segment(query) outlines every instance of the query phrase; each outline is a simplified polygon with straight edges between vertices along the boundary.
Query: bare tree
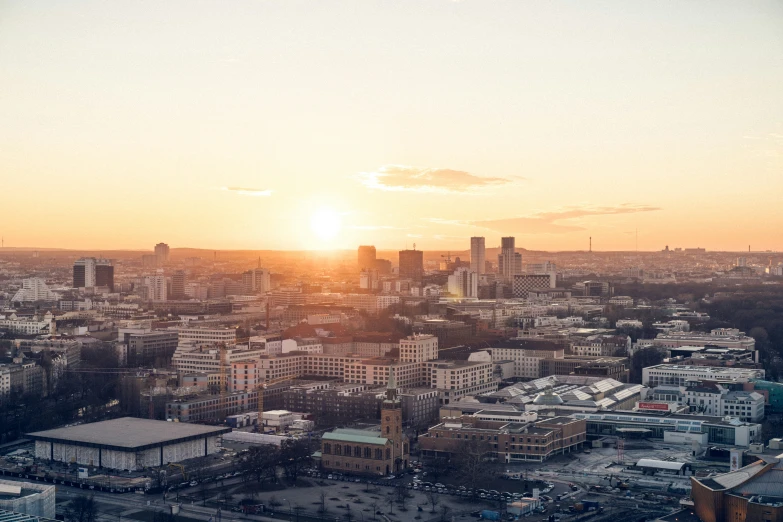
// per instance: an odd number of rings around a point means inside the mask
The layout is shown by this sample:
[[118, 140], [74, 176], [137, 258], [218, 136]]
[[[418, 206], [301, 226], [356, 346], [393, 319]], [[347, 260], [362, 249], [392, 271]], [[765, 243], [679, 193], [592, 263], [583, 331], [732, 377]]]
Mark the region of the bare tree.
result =
[[395, 501], [394, 495], [389, 495], [387, 499], [387, 503], [389, 504], [390, 513], [394, 514], [393, 513], [394, 500]]
[[371, 505], [373, 517], [373, 520], [377, 519], [376, 518], [379, 505], [377, 501], [374, 500]]
[[488, 442], [479, 440], [463, 440], [459, 445], [456, 452], [455, 467], [455, 475], [465, 486], [474, 491], [492, 475], [496, 467], [492, 460], [492, 449]]
[[320, 502], [319, 513], [324, 513], [327, 511], [326, 508], [326, 496], [324, 491], [321, 491], [319, 497], [320, 495]]
[[347, 522], [351, 522], [354, 518], [353, 514], [351, 510], [350, 504], [346, 504], [346, 509], [345, 518]]
[[429, 490], [426, 494], [427, 499], [431, 506], [431, 513], [435, 513], [436, 507], [440, 502], [440, 498], [437, 492], [433, 490]]
[[447, 520], [448, 514], [450, 513], [451, 509], [450, 507], [446, 505], [442, 505], [441, 508], [440, 522], [446, 522]]

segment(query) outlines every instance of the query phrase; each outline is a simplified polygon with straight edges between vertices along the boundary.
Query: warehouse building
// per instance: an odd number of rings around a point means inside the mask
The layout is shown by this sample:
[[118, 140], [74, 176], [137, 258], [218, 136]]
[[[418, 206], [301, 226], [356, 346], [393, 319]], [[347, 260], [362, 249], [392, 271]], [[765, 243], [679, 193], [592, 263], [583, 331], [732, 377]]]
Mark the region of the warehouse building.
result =
[[36, 458], [53, 461], [79, 464], [123, 470], [139, 470], [217, 453], [221, 434], [230, 432], [231, 428], [206, 426], [126, 417], [117, 419], [27, 434], [27, 437], [35, 441]]

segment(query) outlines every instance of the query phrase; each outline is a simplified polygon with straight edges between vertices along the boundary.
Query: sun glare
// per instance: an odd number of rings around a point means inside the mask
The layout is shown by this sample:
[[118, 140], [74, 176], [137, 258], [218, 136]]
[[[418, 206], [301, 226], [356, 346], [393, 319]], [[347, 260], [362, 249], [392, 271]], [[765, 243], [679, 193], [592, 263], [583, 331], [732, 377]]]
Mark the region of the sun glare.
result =
[[333, 239], [339, 234], [341, 227], [341, 219], [339, 214], [332, 209], [326, 208], [321, 208], [314, 213], [311, 219], [311, 228], [316, 237], [323, 241], [328, 241]]

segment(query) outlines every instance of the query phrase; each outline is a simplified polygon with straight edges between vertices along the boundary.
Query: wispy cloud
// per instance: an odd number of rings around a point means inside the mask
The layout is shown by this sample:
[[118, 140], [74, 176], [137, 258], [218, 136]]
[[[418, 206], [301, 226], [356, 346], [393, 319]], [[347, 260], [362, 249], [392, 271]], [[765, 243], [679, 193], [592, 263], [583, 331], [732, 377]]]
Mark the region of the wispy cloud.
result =
[[496, 177], [482, 177], [463, 171], [444, 168], [434, 168], [399, 165], [385, 165], [372, 172], [363, 172], [356, 175], [357, 179], [368, 188], [389, 191], [405, 191], [438, 193], [465, 192], [478, 188], [509, 183], [512, 179]]
[[266, 197], [271, 196], [272, 192], [273, 191], [266, 189], [248, 188], [240, 187], [222, 187], [222, 190], [236, 193], [241, 195], [257, 197]]
[[356, 230], [403, 230], [404, 228], [397, 227], [386, 225], [355, 225], [348, 228]]
[[592, 207], [567, 207], [557, 211], [543, 212], [530, 215], [501, 219], [471, 221], [466, 223], [474, 226], [488, 229], [503, 233], [527, 234], [540, 233], [560, 234], [586, 230], [586, 227], [573, 221], [583, 217], [609, 215], [628, 214], [661, 210], [660, 207], [645, 205], [622, 204], [614, 206]]

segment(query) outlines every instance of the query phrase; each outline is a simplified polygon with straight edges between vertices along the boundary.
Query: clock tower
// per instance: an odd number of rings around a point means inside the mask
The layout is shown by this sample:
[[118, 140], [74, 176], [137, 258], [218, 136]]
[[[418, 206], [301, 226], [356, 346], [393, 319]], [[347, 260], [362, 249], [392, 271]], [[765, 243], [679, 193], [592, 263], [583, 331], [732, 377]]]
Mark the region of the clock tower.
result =
[[389, 440], [391, 444], [393, 459], [393, 466], [394, 472], [398, 472], [408, 467], [409, 459], [409, 442], [402, 430], [402, 411], [400, 399], [397, 395], [397, 386], [393, 368], [391, 368], [389, 380], [387, 386], [386, 397], [382, 404], [381, 411], [381, 436]]

